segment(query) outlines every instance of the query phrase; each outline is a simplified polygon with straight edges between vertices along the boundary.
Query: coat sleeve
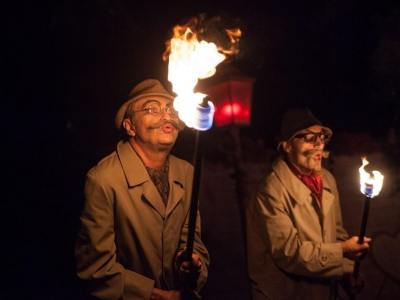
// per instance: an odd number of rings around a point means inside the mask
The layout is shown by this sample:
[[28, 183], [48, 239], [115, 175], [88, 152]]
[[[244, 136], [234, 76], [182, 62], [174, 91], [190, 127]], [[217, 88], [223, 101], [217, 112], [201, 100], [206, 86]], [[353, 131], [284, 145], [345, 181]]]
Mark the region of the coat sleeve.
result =
[[330, 172], [326, 171], [324, 173], [324, 180], [326, 180], [331, 188], [333, 193], [335, 197], [334, 208], [335, 208], [336, 228], [337, 240], [339, 241], [343, 241], [348, 240], [349, 236], [346, 230], [344, 229], [343, 224], [341, 210], [338, 191], [336, 181]]
[[256, 204], [260, 229], [265, 236], [271, 256], [278, 267], [288, 273], [303, 276], [325, 278], [333, 278], [342, 276], [346, 268], [340, 243], [324, 243], [313, 241], [305, 241], [300, 239], [298, 232], [285, 206], [285, 197], [289, 197], [288, 194], [278, 188], [271, 186], [267, 181], [266, 185], [259, 190], [256, 197]]
[[[325, 174], [325, 179], [330, 183], [328, 184], [332, 187], [332, 191], [335, 197], [334, 207], [335, 211], [336, 227], [336, 233], [337, 241], [344, 241], [348, 239], [349, 238], [349, 234], [348, 233], [345, 229], [343, 225], [342, 217], [339, 194], [335, 178], [333, 176], [328, 170]], [[352, 273], [354, 268], [354, 263], [353, 261], [346, 258], [344, 258], [344, 273]]]
[[89, 293], [97, 299], [149, 299], [154, 286], [154, 281], [142, 275], [126, 269], [117, 261], [115, 239], [114, 224], [113, 193], [110, 187], [108, 187], [99, 180], [95, 170], [91, 170], [88, 174], [85, 186], [85, 198], [84, 207], [80, 216], [81, 226], [78, 235], [75, 247], [75, 253], [78, 277], [85, 281]]

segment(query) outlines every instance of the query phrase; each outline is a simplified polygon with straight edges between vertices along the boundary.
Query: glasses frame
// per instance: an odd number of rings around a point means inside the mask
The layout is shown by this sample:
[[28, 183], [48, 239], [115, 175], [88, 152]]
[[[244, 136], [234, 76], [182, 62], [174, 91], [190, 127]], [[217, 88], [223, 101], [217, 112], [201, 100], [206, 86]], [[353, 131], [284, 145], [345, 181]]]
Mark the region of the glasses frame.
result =
[[140, 112], [146, 112], [146, 114], [149, 114], [155, 116], [159, 116], [164, 113], [167, 113], [174, 116], [178, 116], [178, 111], [175, 110], [172, 104], [164, 107], [160, 107], [162, 106], [158, 104], [152, 104], [151, 103], [152, 107], [146, 107], [142, 109], [132, 111], [133, 113]]
[[[296, 134], [292, 139], [302, 139], [305, 143], [316, 144], [318, 139], [324, 144], [326, 145], [330, 141], [331, 137], [331, 135], [325, 131], [321, 131], [317, 133], [315, 132], [307, 131], [309, 132], [304, 132]], [[306, 139], [307, 134], [308, 135], [312, 135], [314, 136], [310, 139]]]

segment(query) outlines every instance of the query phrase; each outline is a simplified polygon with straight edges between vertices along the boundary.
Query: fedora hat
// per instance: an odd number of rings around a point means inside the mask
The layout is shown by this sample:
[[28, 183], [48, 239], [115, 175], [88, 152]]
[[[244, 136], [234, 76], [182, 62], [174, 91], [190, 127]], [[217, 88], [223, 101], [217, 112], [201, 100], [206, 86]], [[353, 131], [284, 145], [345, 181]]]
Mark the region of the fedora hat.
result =
[[118, 110], [115, 119], [115, 125], [119, 130], [125, 117], [130, 104], [140, 99], [145, 97], [158, 96], [165, 97], [165, 98], [173, 100], [174, 96], [170, 94], [158, 80], [154, 79], [146, 79], [133, 87], [128, 96], [128, 100], [124, 102]]
[[322, 130], [326, 131], [329, 136], [332, 136], [333, 132], [329, 127], [323, 126], [321, 122], [315, 117], [309, 109], [305, 108], [299, 109], [292, 109], [287, 111], [283, 116], [281, 124], [280, 135], [278, 145], [278, 151], [283, 141], [288, 141], [300, 132], [312, 126], [318, 125], [321, 126]]

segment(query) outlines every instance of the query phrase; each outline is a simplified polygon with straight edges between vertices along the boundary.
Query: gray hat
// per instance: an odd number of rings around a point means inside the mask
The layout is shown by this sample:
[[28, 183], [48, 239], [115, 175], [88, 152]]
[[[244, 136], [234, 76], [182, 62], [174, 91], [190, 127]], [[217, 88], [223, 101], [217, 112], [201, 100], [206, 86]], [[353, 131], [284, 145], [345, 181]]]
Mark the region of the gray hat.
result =
[[322, 123], [307, 109], [294, 109], [287, 111], [284, 115], [282, 119], [280, 137], [278, 145], [278, 150], [283, 142], [289, 140], [301, 131], [315, 125], [319, 125], [331, 136], [333, 133], [331, 129], [322, 125]]
[[130, 104], [144, 97], [159, 96], [167, 98], [173, 100], [174, 96], [169, 93], [158, 80], [154, 79], [147, 79], [137, 84], [130, 92], [129, 95], [128, 100], [123, 103], [119, 109], [116, 115], [115, 120], [115, 125], [119, 130], [122, 125], [122, 121], [124, 120], [127, 110]]

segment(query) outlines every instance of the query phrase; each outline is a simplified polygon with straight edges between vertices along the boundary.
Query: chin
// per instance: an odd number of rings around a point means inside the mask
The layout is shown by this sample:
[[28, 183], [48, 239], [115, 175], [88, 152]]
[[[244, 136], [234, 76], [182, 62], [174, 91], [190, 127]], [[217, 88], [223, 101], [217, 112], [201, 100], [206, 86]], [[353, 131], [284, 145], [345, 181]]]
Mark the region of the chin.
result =
[[159, 143], [164, 144], [170, 144], [170, 143], [174, 144], [177, 139], [178, 135], [177, 134], [169, 133], [170, 134], [165, 134], [158, 137], [158, 139]]
[[160, 149], [163, 150], [167, 150], [171, 149], [174, 145], [175, 144], [175, 140], [170, 142], [169, 141], [167, 142], [163, 141], [158, 144]]
[[313, 162], [309, 162], [309, 163], [303, 166], [306, 169], [310, 172], [310, 171], [313, 172], [318, 172], [322, 170], [322, 164]]
[[314, 171], [318, 171], [317, 172], [322, 170], [322, 165], [320, 164], [316, 165], [315, 165], [313, 169]]
[[160, 145], [174, 145], [176, 141], [176, 138], [166, 138], [164, 139], [160, 139], [159, 142]]

